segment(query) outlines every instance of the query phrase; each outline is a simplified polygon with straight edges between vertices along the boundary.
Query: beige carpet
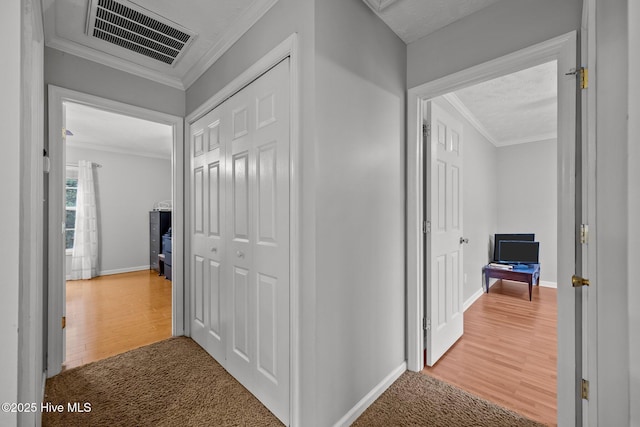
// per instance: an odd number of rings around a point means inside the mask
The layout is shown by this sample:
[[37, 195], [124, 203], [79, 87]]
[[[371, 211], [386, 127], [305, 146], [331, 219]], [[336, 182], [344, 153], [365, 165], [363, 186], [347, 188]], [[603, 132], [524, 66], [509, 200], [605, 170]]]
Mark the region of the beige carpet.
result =
[[47, 381], [44, 401], [67, 406], [67, 402], [91, 402], [91, 413], [43, 413], [43, 426], [207, 426], [271, 426], [282, 425], [279, 420], [192, 340], [184, 337], [169, 339], [61, 373]]
[[[167, 340], [67, 371], [46, 381], [45, 402], [64, 405], [65, 410], [60, 413], [44, 412], [43, 426], [278, 426], [282, 425], [267, 409], [191, 339], [180, 337]], [[422, 374], [406, 372], [356, 421], [355, 426], [537, 426], [538, 424], [440, 381]], [[91, 412], [69, 413], [67, 405], [74, 402], [91, 404]]]
[[505, 426], [540, 426], [544, 425], [527, 418], [470, 394], [456, 387], [424, 374], [407, 371], [386, 390], [357, 420], [353, 425], [362, 427], [385, 426], [427, 426], [440, 427]]

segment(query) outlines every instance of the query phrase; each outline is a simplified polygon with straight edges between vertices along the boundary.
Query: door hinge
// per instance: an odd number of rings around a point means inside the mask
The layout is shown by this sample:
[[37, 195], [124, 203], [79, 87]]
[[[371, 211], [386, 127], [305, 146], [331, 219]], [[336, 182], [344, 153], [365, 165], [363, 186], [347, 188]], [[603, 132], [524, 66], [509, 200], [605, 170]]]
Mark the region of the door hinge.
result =
[[423, 124], [423, 135], [426, 137], [431, 136], [431, 125], [427, 123], [425, 124]]
[[581, 398], [587, 400], [589, 399], [589, 381], [584, 379], [582, 379], [581, 382]]
[[587, 89], [588, 87], [588, 69], [584, 67], [582, 67], [578, 69], [573, 69], [569, 72], [564, 74], [567, 75], [576, 75], [579, 79], [580, 88], [583, 89]]
[[581, 89], [585, 89], [588, 88], [588, 69], [583, 67], [581, 67], [579, 72], [580, 78], [580, 85]]
[[430, 221], [423, 221], [423, 233], [426, 234], [431, 232], [431, 226]]
[[581, 224], [580, 227], [580, 243], [583, 244], [587, 244], [588, 242], [588, 232], [589, 234], [588, 225], [586, 224]]
[[426, 330], [430, 330], [431, 328], [431, 320], [424, 317], [423, 320], [423, 329]]
[[66, 316], [62, 316], [62, 320], [61, 323], [62, 329], [65, 329], [66, 327]]
[[575, 287], [589, 286], [591, 282], [587, 279], [573, 274], [572, 279], [572, 286]]

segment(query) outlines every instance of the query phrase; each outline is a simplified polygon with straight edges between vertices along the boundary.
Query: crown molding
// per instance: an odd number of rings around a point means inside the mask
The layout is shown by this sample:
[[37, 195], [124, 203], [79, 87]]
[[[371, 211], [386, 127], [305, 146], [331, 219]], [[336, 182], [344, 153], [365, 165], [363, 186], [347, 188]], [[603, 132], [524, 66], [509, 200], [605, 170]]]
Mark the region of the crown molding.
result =
[[199, 77], [203, 74], [233, 45], [259, 20], [276, 4], [278, 0], [260, 0], [254, 2], [248, 10], [241, 15], [238, 19], [222, 37], [207, 53], [186, 72], [182, 82], [185, 89], [189, 88]]
[[557, 132], [551, 132], [553, 133], [541, 134], [532, 136], [524, 138], [508, 140], [500, 143], [499, 148], [508, 146], [515, 145], [540, 142], [557, 141]]
[[[276, 4], [278, 0], [256, 0], [229, 28], [217, 43], [180, 77], [169, 75], [95, 49], [57, 36], [55, 32], [55, 25], [50, 22], [45, 29], [46, 36], [45, 40], [46, 46], [95, 62], [175, 88], [185, 90], [190, 86], [260, 19]], [[50, 8], [53, 4], [53, 0], [44, 0]], [[381, 0], [385, 2], [392, 2], [397, 0]], [[45, 8], [43, 15], [47, 13]]]
[[123, 71], [169, 86], [179, 89], [184, 90], [185, 88], [182, 82], [179, 78], [169, 76], [165, 74], [134, 63], [88, 47], [54, 36], [46, 41], [47, 46], [88, 60]]
[[443, 98], [450, 103], [474, 128], [490, 142], [497, 147], [503, 145], [496, 140], [491, 134], [482, 124], [477, 118], [454, 93], [450, 93], [443, 95]]
[[449, 93], [441, 96], [450, 104], [482, 135], [497, 148], [514, 145], [536, 142], [544, 142], [552, 140], [557, 140], [557, 132], [533, 135], [525, 138], [513, 139], [502, 141], [496, 139], [491, 134], [482, 124], [477, 118], [464, 104], [457, 96], [455, 93]]
[[399, 0], [364, 0], [367, 5], [375, 12], [377, 13], [381, 12], [386, 8], [392, 4], [398, 1]]

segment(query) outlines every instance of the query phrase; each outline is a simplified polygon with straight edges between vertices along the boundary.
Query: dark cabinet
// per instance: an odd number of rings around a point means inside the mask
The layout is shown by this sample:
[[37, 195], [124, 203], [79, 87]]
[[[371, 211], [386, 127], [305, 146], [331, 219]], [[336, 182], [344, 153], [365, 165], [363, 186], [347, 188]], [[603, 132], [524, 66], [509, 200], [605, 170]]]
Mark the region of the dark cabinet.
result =
[[171, 226], [171, 211], [152, 211], [149, 213], [150, 221], [150, 269], [153, 269], [159, 272], [158, 254], [162, 253], [162, 236], [168, 231]]
[[172, 280], [172, 240], [171, 233], [170, 229], [167, 233], [162, 236], [162, 252], [165, 256], [164, 263], [164, 274], [167, 280]]

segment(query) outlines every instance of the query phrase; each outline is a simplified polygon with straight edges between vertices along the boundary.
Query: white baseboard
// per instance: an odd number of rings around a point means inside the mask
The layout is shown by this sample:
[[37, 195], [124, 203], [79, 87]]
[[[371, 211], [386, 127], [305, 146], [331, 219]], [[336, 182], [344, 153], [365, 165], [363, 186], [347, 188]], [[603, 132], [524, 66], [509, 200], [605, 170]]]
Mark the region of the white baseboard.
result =
[[338, 421], [334, 425], [334, 427], [346, 427], [351, 425], [377, 398], [381, 396], [384, 391], [407, 370], [407, 365], [405, 361], [390, 373], [365, 396]]
[[539, 286], [551, 288], [557, 288], [557, 284], [556, 282], [544, 281], [540, 280], [539, 282]]
[[[132, 272], [141, 271], [150, 269], [150, 265], [142, 265], [144, 266], [129, 267], [121, 269], [104, 270], [99, 272], [97, 276], [102, 276], [118, 274]], [[71, 280], [71, 276], [67, 274], [66, 279], [67, 280]]]
[[466, 311], [477, 299], [481, 297], [484, 292], [484, 290], [481, 286], [481, 288], [477, 290], [474, 294], [463, 303], [463, 311]]
[[144, 266], [128, 267], [129, 268], [116, 269], [100, 271], [98, 275], [101, 276], [117, 274], [146, 270], [150, 270], [150, 265], [142, 265]]

